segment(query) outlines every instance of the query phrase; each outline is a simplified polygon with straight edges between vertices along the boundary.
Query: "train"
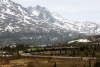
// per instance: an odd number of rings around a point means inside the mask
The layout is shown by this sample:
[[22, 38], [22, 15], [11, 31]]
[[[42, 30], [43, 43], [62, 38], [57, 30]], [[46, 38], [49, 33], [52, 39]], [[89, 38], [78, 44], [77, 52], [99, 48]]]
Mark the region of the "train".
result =
[[41, 47], [43, 48], [39, 47], [41, 48], [31, 48], [26, 50], [25, 52], [36, 52], [49, 51], [54, 51], [65, 50], [78, 49], [81, 47], [43, 47], [45, 48]]

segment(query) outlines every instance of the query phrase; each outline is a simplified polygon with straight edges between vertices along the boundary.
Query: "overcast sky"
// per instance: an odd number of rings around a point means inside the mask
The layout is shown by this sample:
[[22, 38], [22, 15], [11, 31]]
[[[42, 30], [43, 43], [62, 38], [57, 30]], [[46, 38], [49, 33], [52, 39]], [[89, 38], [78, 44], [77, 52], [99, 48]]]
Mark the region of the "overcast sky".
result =
[[63, 17], [70, 20], [78, 21], [82, 22], [87, 21], [95, 22], [100, 24], [100, 0], [12, 0], [12, 1], [20, 4], [25, 7], [31, 6], [35, 7], [36, 5], [40, 5], [40, 6], [48, 8], [50, 11], [53, 11], [59, 14]]

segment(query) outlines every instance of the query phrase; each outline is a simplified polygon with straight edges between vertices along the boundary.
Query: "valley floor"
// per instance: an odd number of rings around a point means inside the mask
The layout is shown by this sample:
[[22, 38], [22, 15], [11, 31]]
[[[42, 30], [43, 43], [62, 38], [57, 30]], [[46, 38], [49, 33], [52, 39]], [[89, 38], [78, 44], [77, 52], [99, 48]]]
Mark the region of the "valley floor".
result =
[[16, 59], [12, 58], [0, 58], [1, 62], [0, 60], [0, 67], [86, 67], [90, 65], [92, 67], [93, 67], [95, 62], [96, 62], [96, 59], [91, 59], [87, 58], [81, 59], [83, 58], [63, 58], [59, 57], [59, 58], [55, 56], [56, 57], [47, 57], [43, 56], [45, 57], [41, 56], [42, 57], [38, 56], [34, 56], [30, 57], [21, 57]]

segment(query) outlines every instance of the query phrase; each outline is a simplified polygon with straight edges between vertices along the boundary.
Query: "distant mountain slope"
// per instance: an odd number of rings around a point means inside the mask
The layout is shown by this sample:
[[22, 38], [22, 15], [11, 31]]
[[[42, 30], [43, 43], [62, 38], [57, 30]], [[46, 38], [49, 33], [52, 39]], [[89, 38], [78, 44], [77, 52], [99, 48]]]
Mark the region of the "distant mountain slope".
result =
[[58, 14], [47, 9], [47, 8], [39, 6], [38, 4], [36, 7], [28, 7], [27, 10], [29, 10], [30, 14], [37, 16], [39, 18], [49, 22], [50, 23], [51, 23], [60, 27], [64, 28], [68, 30], [75, 31], [82, 33], [89, 34], [87, 35], [94, 34], [100, 34], [100, 25], [92, 22], [88, 21], [81, 23], [83, 22], [73, 21], [69, 20], [64, 18]]
[[80, 34], [79, 32], [68, 30], [59, 26], [55, 25], [55, 24], [45, 20], [36, 16], [36, 14], [29, 13], [31, 12], [22, 6], [9, 0], [0, 0], [0, 43], [9, 44], [9, 43], [18, 42], [30, 42], [38, 44], [51, 44], [56, 42], [69, 40], [69, 39], [78, 37], [79, 35], [79, 34], [83, 36], [85, 34]]
[[9, 0], [0, 0], [0, 43], [5, 43], [9, 44], [7, 43], [20, 42], [32, 42], [38, 44], [50, 44], [61, 41], [66, 41], [80, 36], [85, 36], [85, 34], [91, 35], [92, 34], [100, 34], [100, 25], [92, 22], [88, 21], [81, 23], [83, 22], [72, 21], [64, 18], [58, 14], [47, 9], [48, 8], [42, 7], [38, 5], [35, 7], [31, 7], [25, 8], [19, 4], [13, 2]]

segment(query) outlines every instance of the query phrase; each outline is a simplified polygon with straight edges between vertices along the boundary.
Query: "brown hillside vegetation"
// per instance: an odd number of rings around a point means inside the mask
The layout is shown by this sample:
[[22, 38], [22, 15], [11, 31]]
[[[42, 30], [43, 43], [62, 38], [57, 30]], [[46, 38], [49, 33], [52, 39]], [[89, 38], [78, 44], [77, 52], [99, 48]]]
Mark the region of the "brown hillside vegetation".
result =
[[0, 67], [85, 67], [89, 66], [89, 62], [91, 66], [92, 67], [93, 67], [95, 62], [96, 62], [96, 60], [92, 60], [82, 59], [71, 59], [61, 58], [63, 59], [59, 58], [51, 58], [43, 57], [45, 58], [41, 57], [21, 57], [23, 58], [15, 59], [10, 59], [12, 58], [8, 59], [2, 59], [1, 57], [0, 61], [1, 59], [0, 63]]

